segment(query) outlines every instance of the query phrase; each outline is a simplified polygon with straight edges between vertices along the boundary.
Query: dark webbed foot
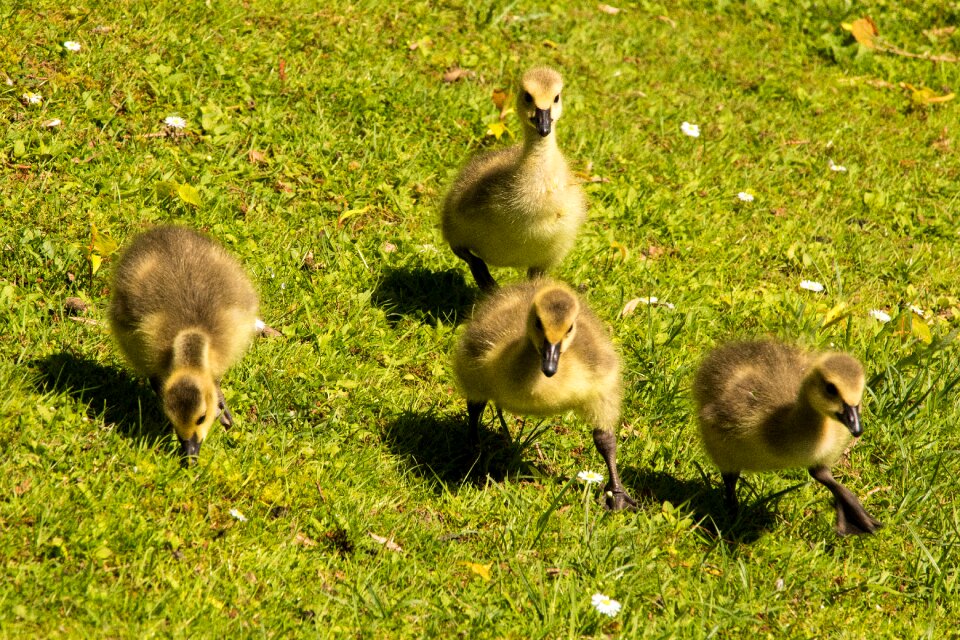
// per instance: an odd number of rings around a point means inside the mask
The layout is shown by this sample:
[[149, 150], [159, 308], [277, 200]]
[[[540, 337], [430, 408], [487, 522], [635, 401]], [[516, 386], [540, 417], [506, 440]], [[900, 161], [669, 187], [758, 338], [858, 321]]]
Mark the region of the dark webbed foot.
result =
[[725, 502], [731, 517], [735, 518], [739, 512], [739, 504], [736, 492], [736, 487], [740, 476], [740, 472], [723, 472], [722, 477], [724, 483], [725, 497]]
[[837, 533], [842, 536], [868, 534], [873, 533], [883, 525], [871, 516], [864, 508], [855, 494], [835, 480], [829, 468], [822, 466], [809, 469], [810, 475], [819, 482], [828, 488], [834, 496], [837, 516]]
[[233, 426], [234, 420], [232, 415], [226, 403], [223, 393], [218, 384], [217, 386], [218, 402], [218, 407], [220, 411], [219, 421], [225, 428], [229, 428]]
[[606, 464], [610, 480], [605, 487], [606, 501], [606, 507], [610, 510], [615, 511], [625, 509], [636, 509], [637, 503], [626, 491], [621, 482], [618, 473], [616, 462], [616, 436], [613, 430], [594, 429], [593, 434], [594, 443]]
[[458, 248], [452, 248], [455, 254], [467, 263], [478, 286], [483, 292], [489, 292], [496, 289], [498, 285], [491, 275], [487, 266], [483, 260], [473, 254], [467, 248], [462, 247]]
[[469, 422], [468, 427], [468, 437], [470, 446], [473, 451], [478, 451], [480, 447], [479, 426], [483, 412], [487, 403], [486, 401], [472, 402], [468, 401], [467, 405]]
[[605, 505], [608, 510], [617, 511], [626, 509], [632, 511], [637, 509], [637, 503], [626, 491], [622, 485], [618, 484], [608, 483], [605, 488]]

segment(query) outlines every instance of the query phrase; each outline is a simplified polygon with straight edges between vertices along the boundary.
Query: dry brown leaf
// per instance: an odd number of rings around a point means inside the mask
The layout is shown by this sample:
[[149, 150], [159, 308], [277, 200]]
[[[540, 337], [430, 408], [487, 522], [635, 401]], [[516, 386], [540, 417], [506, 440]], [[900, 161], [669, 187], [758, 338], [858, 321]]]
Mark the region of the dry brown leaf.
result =
[[14, 492], [16, 496], [21, 496], [29, 490], [33, 481], [28, 477], [14, 487]]
[[500, 118], [503, 119], [509, 106], [508, 105], [509, 94], [506, 90], [497, 88], [492, 92], [492, 99], [496, 108], [497, 108], [500, 113]]
[[611, 15], [615, 15], [619, 13], [620, 9], [607, 4], [601, 3], [597, 5], [598, 10], [604, 13], [610, 14]]
[[452, 83], [464, 78], [473, 76], [475, 72], [457, 67], [453, 67], [445, 72], [442, 78], [444, 83]]
[[936, 28], [923, 31], [924, 34], [931, 38], [939, 39], [942, 38], [950, 38], [956, 30], [955, 26]]
[[403, 551], [399, 545], [394, 542], [392, 538], [387, 538], [378, 535], [372, 532], [369, 532], [370, 537], [376, 542], [385, 546], [386, 549], [397, 552]]
[[677, 23], [666, 15], [658, 15], [657, 19], [670, 25], [674, 30], [677, 26]]
[[632, 315], [636, 309], [639, 304], [641, 300], [640, 298], [633, 298], [626, 303], [620, 313], [618, 317], [623, 318]]
[[388, 242], [383, 242], [382, 249], [384, 253], [392, 253], [397, 251], [397, 247], [395, 244]]
[[265, 163], [267, 160], [266, 153], [253, 149], [248, 150], [248, 160], [253, 164], [258, 164]]
[[297, 532], [293, 540], [294, 544], [309, 548], [317, 546], [318, 544], [317, 542], [301, 532]]

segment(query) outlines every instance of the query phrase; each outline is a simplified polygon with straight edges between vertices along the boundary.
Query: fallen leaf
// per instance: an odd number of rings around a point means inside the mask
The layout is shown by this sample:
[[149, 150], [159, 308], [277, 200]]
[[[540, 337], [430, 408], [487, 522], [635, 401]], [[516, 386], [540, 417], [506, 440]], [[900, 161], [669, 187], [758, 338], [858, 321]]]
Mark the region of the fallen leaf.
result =
[[266, 153], [253, 149], [248, 150], [248, 160], [253, 164], [258, 164], [265, 163], [267, 160]]
[[342, 227], [345, 221], [352, 217], [365, 213], [371, 209], [371, 205], [367, 205], [360, 208], [351, 209], [346, 211], [339, 216], [337, 223], [338, 228]]
[[388, 242], [384, 242], [382, 249], [384, 253], [391, 253], [396, 252], [397, 246], [392, 243]]
[[503, 89], [498, 88], [493, 91], [492, 95], [492, 99], [497, 109], [502, 113], [506, 107], [507, 101], [509, 95], [507, 91]]
[[601, 3], [597, 5], [598, 10], [604, 13], [610, 14], [611, 15], [615, 15], [619, 13], [620, 9], [607, 4]]
[[460, 562], [475, 574], [481, 577], [485, 581], [490, 581], [491, 579], [490, 571], [492, 564], [483, 565], [478, 563], [468, 562]]
[[194, 187], [185, 183], [178, 186], [177, 193], [181, 200], [195, 207], [200, 207], [202, 203], [199, 191]]
[[444, 83], [452, 83], [464, 78], [469, 77], [474, 75], [474, 72], [469, 70], [463, 69], [459, 67], [454, 67], [444, 72], [442, 79]]
[[376, 542], [385, 546], [386, 549], [393, 551], [398, 552], [402, 551], [402, 548], [392, 540], [392, 538], [389, 539], [378, 535], [372, 532], [369, 532], [370, 537]]
[[626, 303], [620, 313], [619, 317], [622, 318], [632, 315], [639, 304], [641, 300], [640, 298], [633, 298]]
[[542, 43], [545, 47], [554, 49], [558, 49], [560, 45], [556, 42], [552, 40], [548, 39], [544, 39]]
[[17, 496], [21, 496], [28, 491], [31, 487], [32, 482], [30, 478], [26, 478], [14, 487], [14, 494]]
[[675, 29], [677, 26], [676, 22], [667, 16], [665, 15], [658, 15], [657, 19], [668, 24]]
[[629, 256], [629, 252], [626, 246], [620, 242], [613, 240], [615, 241], [611, 241], [610, 246], [613, 249], [617, 250], [620, 254], [622, 260], [626, 261]]
[[506, 125], [502, 122], [495, 122], [490, 124], [489, 124], [485, 134], [488, 136], [494, 136], [498, 140], [500, 140], [504, 133], [508, 131]]
[[868, 48], [872, 49], [877, 48], [874, 39], [879, 33], [877, 26], [871, 18], [867, 17], [863, 17], [853, 21], [852, 23], [841, 23], [842, 28], [850, 32], [858, 43]]
[[316, 541], [310, 538], [302, 532], [297, 532], [293, 540], [294, 544], [309, 548], [317, 546], [318, 544]]

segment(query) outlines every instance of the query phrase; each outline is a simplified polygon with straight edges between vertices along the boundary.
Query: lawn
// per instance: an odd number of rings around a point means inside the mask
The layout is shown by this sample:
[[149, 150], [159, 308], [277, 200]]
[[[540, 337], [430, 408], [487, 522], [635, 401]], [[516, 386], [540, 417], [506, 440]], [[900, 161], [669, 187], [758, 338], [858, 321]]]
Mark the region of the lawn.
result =
[[[960, 459], [958, 238], [960, 37], [956, 2], [731, 1], [598, 4], [571, 1], [343, 3], [301, 0], [102, 2], [0, 2], [0, 218], [0, 635], [7, 637], [751, 637], [946, 637], [960, 624]], [[537, 63], [558, 68], [566, 81], [558, 141], [589, 195], [589, 215], [573, 251], [554, 275], [576, 287], [610, 329], [624, 363], [625, 394], [618, 441], [621, 476], [641, 507], [635, 512], [605, 513], [598, 489], [575, 479], [580, 470], [604, 470], [587, 426], [570, 415], [539, 421], [506, 414], [515, 442], [497, 440], [493, 411], [483, 418], [497, 449], [479, 465], [467, 445], [466, 406], [454, 386], [449, 354], [479, 294], [466, 268], [445, 245], [436, 226], [445, 189], [470, 153], [516, 142], [521, 130], [514, 114], [501, 115], [492, 97]], [[212, 431], [194, 468], [180, 468], [176, 441], [149, 386], [126, 369], [104, 323], [117, 251], [144, 228], [167, 222], [191, 225], [217, 237], [247, 268], [261, 295], [261, 316], [280, 336], [260, 338], [222, 381], [237, 424]], [[734, 521], [724, 513], [720, 478], [699, 445], [689, 386], [697, 364], [712, 347], [733, 338], [767, 335], [856, 355], [868, 370], [863, 436], [834, 471], [885, 527], [871, 537], [839, 538], [829, 494], [802, 470], [750, 475], [741, 484], [742, 515]], [[618, 616], [602, 616], [590, 602], [598, 591], [622, 603]], [[522, 278], [510, 270], [493, 271], [502, 283]], [[800, 288], [801, 280], [820, 282], [821, 293]], [[699, 125], [699, 137], [684, 134], [682, 122]]]

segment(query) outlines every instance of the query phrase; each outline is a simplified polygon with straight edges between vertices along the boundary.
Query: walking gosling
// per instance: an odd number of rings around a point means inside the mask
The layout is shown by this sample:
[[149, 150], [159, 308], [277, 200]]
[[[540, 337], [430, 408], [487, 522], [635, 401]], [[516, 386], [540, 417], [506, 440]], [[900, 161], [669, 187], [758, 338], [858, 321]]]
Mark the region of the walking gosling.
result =
[[220, 388], [220, 380], [226, 369], [241, 357], [253, 336], [258, 307], [258, 299], [254, 288], [238, 262], [214, 241], [188, 228], [162, 225], [139, 235], [122, 255], [115, 269], [109, 313], [110, 327], [125, 357], [137, 372], [149, 378], [178, 437], [184, 462], [188, 463], [196, 456], [214, 420], [218, 417], [223, 427], [231, 427], [233, 419]]
[[530, 277], [541, 275], [561, 262], [573, 246], [578, 231], [586, 215], [585, 197], [556, 143], [555, 124], [562, 112], [562, 77], [550, 68], [533, 68], [521, 79], [516, 106], [523, 130], [523, 144], [473, 157], [460, 172], [445, 199], [441, 222], [443, 236], [457, 256], [467, 263], [479, 287], [487, 292], [497, 286], [486, 264], [505, 267], [526, 268]]
[[550, 416], [572, 410], [594, 427], [593, 440], [606, 464], [610, 479], [606, 487], [608, 508], [616, 510], [637, 505], [623, 487], [617, 471], [615, 430], [619, 419], [622, 388], [619, 359], [601, 322], [568, 287], [542, 278], [500, 289], [481, 303], [459, 342], [454, 355], [454, 372], [467, 402], [470, 438], [475, 447], [479, 442], [479, 422], [488, 400], [511, 412], [540, 416]]
[[732, 512], [737, 512], [736, 485], [741, 471], [759, 471], [801, 467], [807, 468], [811, 476], [830, 490], [835, 498], [837, 530], [840, 535], [872, 533], [881, 525], [867, 512], [853, 493], [834, 479], [830, 469], [853, 439], [862, 434], [859, 410], [865, 384], [863, 367], [854, 357], [840, 353], [808, 354], [794, 347], [772, 341], [735, 343], [716, 349], [705, 359], [695, 377], [693, 390], [698, 409], [701, 434], [708, 454], [721, 471], [728, 505]]

